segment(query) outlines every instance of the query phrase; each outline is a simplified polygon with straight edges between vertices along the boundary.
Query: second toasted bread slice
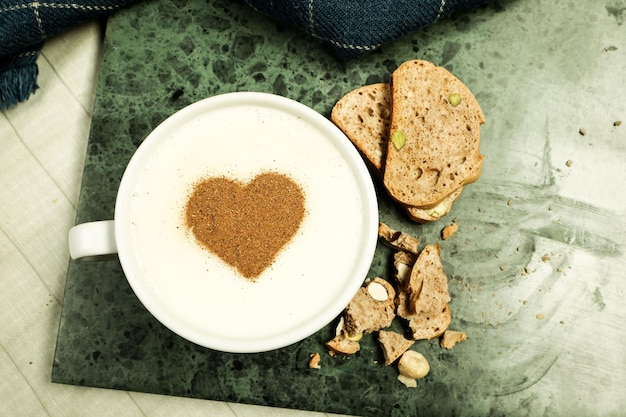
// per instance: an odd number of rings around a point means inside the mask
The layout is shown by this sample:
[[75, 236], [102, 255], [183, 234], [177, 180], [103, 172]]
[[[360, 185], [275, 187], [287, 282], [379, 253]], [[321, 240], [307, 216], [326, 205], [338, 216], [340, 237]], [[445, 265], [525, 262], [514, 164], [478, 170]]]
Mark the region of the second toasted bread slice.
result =
[[457, 78], [444, 68], [423, 60], [414, 60], [403, 63], [392, 73], [391, 90], [393, 111], [391, 119], [384, 173], [384, 184], [393, 198], [405, 205], [423, 208], [434, 207], [461, 186], [476, 181], [481, 171], [484, 157], [480, 153], [480, 127], [485, 121], [482, 110], [470, 90]]
[[377, 83], [355, 89], [343, 96], [334, 106], [331, 113], [331, 120], [343, 131], [364, 157], [376, 174], [382, 178], [382, 173], [387, 145], [387, 139], [391, 114], [391, 97], [388, 83]]

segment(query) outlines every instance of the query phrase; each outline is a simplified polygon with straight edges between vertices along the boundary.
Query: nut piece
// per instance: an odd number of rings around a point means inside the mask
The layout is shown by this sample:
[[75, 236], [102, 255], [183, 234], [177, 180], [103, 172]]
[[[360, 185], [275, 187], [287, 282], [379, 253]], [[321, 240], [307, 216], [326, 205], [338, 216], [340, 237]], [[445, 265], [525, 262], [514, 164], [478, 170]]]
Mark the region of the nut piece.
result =
[[449, 95], [448, 99], [450, 103], [452, 106], [456, 106], [459, 105], [462, 100], [462, 98], [461, 94], [455, 93], [453, 93]]
[[416, 379], [407, 377], [401, 374], [399, 374], [397, 378], [397, 379], [407, 387], [410, 388], [415, 388], [417, 387], [417, 383]]
[[392, 134], [391, 140], [397, 150], [401, 150], [404, 145], [405, 145], [406, 141], [406, 136], [402, 131], [398, 130]]
[[393, 261], [395, 269], [395, 274], [394, 276], [401, 290], [405, 287], [409, 280], [413, 266], [417, 258], [415, 254], [403, 251], [397, 251], [394, 253], [394, 257]]
[[440, 347], [447, 349], [452, 349], [456, 344], [467, 340], [467, 333], [460, 331], [446, 330], [440, 340]]
[[401, 375], [409, 378], [418, 379], [425, 377], [429, 373], [430, 369], [429, 363], [421, 353], [411, 350], [407, 350], [400, 358], [398, 365], [398, 369]]
[[367, 291], [372, 298], [377, 301], [385, 301], [388, 299], [388, 295], [387, 291], [384, 286], [380, 282], [372, 281], [367, 287]]
[[335, 336], [340, 338], [336, 340], [345, 339], [357, 342], [362, 339], [363, 333], [348, 334], [345, 328], [345, 321], [344, 316], [341, 316], [335, 330]]

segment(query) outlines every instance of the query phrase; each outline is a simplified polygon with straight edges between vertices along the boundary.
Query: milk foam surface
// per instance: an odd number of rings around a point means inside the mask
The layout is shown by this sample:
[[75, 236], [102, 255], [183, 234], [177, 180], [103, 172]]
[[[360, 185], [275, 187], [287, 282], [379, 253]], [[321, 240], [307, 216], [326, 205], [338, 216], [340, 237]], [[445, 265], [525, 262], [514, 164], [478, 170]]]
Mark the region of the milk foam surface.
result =
[[[252, 339], [261, 335], [279, 334], [298, 326], [323, 309], [343, 288], [346, 281], [340, 278], [352, 273], [354, 258], [359, 257], [360, 245], [364, 239], [363, 222], [364, 197], [346, 160], [333, 143], [304, 121], [282, 111], [250, 105], [233, 111], [227, 108], [199, 115], [173, 130], [170, 140], [156, 152], [145, 166], [133, 196], [132, 209], [132, 235], [140, 268], [149, 281], [152, 294], [180, 320], [190, 323], [200, 332], [208, 331], [216, 337]], [[279, 254], [272, 266], [264, 271], [255, 282], [249, 281], [216, 256], [200, 246], [185, 226], [184, 208], [194, 184], [205, 177], [222, 176], [246, 182], [266, 170], [286, 174], [302, 187], [305, 197], [306, 215], [297, 233], [292, 240]]]

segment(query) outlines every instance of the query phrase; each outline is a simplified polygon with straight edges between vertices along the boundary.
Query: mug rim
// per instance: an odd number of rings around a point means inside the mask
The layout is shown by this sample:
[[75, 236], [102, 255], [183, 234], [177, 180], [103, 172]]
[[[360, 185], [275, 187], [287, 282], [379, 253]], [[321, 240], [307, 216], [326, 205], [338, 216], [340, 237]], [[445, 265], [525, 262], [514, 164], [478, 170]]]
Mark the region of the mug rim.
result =
[[[249, 353], [267, 351], [287, 346], [304, 339], [324, 327], [340, 314], [366, 279], [374, 254], [378, 237], [378, 204], [372, 178], [361, 156], [343, 132], [328, 119], [310, 107], [289, 98], [268, 93], [250, 92], [232, 92], [209, 97], [193, 103], [172, 114], [151, 131], [137, 149], [128, 163], [119, 186], [115, 207], [115, 233], [119, 259], [128, 282], [141, 303], [156, 319], [176, 334], [198, 345], [217, 350], [235, 353]], [[175, 318], [168, 312], [167, 306], [160, 305], [146, 288], [146, 283], [137, 271], [137, 266], [133, 254], [129, 223], [132, 192], [139, 179], [140, 174], [146, 162], [157, 149], [167, 140], [161, 133], [181, 122], [193, 112], [215, 109], [244, 102], [265, 107], [277, 108], [303, 119], [321, 129], [338, 149], [355, 177], [363, 199], [363, 216], [365, 241], [359, 245], [360, 251], [359, 256], [354, 257], [354, 276], [346, 277], [346, 284], [342, 294], [336, 294], [330, 308], [324, 311], [301, 327], [286, 334], [282, 334], [251, 341], [247, 339], [239, 341], [235, 338], [228, 340], [213, 337], [209, 334], [204, 334]]]

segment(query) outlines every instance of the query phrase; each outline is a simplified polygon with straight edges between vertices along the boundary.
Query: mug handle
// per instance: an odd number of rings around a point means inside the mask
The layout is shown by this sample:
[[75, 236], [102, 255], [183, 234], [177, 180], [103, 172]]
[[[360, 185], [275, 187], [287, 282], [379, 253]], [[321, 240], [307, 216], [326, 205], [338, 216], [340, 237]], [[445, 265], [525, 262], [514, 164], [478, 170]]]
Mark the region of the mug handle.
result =
[[103, 221], [97, 221], [78, 224], [71, 228], [69, 232], [69, 247], [70, 257], [75, 260], [86, 260], [93, 257], [96, 258], [105, 255], [117, 254], [117, 246], [115, 238], [114, 220], [105, 220]]

